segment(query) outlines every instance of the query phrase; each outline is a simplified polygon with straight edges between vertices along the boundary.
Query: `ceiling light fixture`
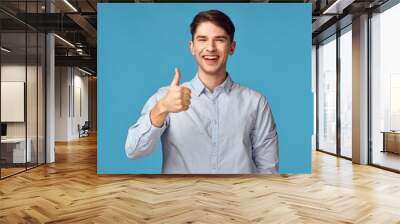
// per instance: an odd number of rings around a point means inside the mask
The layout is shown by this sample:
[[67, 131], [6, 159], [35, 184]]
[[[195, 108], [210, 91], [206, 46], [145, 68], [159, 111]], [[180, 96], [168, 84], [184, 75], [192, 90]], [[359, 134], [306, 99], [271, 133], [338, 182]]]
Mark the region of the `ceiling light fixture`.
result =
[[12, 51], [4, 47], [1, 47], [1, 51], [3, 51], [7, 53], [10, 53]]
[[65, 43], [73, 48], [75, 48], [75, 45], [74, 45], [70, 42], [60, 36], [56, 34], [53, 35]]
[[78, 10], [69, 2], [67, 1], [69, 0], [64, 0], [65, 4], [67, 4], [74, 12], [78, 12]]
[[77, 66], [78, 70], [79, 70], [84, 73], [90, 76], [94, 75], [93, 74], [89, 72], [78, 67]]
[[83, 49], [79, 48], [77, 48], [76, 51], [78, 54], [79, 55], [83, 55], [84, 54]]
[[344, 9], [354, 2], [356, 0], [337, 0], [325, 10], [324, 11], [322, 14], [326, 15], [327, 14], [342, 14]]

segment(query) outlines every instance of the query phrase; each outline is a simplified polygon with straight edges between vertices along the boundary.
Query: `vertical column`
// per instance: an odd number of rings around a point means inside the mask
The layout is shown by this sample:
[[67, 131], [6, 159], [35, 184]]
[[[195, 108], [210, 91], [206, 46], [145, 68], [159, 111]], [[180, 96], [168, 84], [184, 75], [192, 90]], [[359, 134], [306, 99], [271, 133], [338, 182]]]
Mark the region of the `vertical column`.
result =
[[364, 14], [359, 17], [354, 19], [353, 18], [352, 30], [353, 28], [352, 43], [353, 47], [352, 64], [353, 64], [352, 71], [352, 92], [353, 98], [352, 105], [353, 109], [352, 114], [352, 159], [354, 163], [361, 164], [368, 164], [368, 15]]
[[[54, 36], [51, 32], [46, 35], [46, 163], [51, 163], [55, 161], [55, 148], [54, 144], [55, 128], [55, 47]], [[54, 7], [51, 1], [46, 1], [47, 12], [54, 12]]]

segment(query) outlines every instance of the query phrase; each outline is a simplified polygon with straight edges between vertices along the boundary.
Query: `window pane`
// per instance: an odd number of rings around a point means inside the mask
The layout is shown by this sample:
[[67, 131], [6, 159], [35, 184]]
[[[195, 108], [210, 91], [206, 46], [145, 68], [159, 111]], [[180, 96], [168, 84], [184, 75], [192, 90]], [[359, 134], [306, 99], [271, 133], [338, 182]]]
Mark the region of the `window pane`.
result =
[[400, 19], [400, 3], [392, 8], [380, 14], [373, 15], [372, 22], [372, 77], [372, 108], [371, 114], [372, 118], [372, 163], [398, 170], [400, 170], [400, 113], [399, 109], [400, 95], [400, 65], [399, 61], [400, 55], [400, 34], [398, 31], [398, 26]]
[[321, 44], [318, 49], [318, 108], [319, 112], [318, 113], [318, 148], [327, 152], [336, 153], [336, 41], [334, 35], [329, 42], [329, 40], [325, 43]]
[[340, 110], [341, 132], [341, 155], [347, 157], [352, 158], [352, 33], [350, 29], [349, 31], [340, 36], [340, 69], [341, 67], [340, 76]]

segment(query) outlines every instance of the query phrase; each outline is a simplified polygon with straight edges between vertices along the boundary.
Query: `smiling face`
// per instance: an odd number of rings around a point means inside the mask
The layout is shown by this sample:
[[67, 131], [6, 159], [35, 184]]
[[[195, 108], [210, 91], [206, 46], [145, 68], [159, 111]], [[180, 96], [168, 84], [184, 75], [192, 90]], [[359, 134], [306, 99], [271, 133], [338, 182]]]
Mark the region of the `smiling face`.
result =
[[233, 54], [235, 49], [235, 41], [232, 41], [226, 31], [220, 27], [215, 25], [210, 22], [204, 22], [199, 24], [193, 36], [193, 39], [190, 43], [190, 48], [192, 53], [196, 59], [197, 63], [199, 67], [199, 72], [206, 75], [225, 75], [226, 71], [226, 65], [228, 56]]

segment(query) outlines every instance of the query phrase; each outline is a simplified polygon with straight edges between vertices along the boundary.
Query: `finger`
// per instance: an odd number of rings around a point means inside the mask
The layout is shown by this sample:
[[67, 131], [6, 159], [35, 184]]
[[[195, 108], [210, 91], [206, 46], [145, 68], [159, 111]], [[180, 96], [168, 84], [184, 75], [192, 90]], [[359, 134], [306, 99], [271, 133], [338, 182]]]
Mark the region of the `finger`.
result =
[[183, 104], [179, 107], [179, 111], [185, 111], [189, 109], [190, 105]]
[[189, 95], [191, 95], [191, 90], [189, 88], [185, 87], [183, 87], [183, 93]]
[[189, 93], [191, 93], [191, 89], [187, 87], [183, 86], [182, 85], [182, 89], [183, 89]]
[[175, 68], [175, 74], [174, 78], [171, 83], [171, 86], [179, 86], [180, 80], [180, 75], [181, 77], [180, 70], [177, 68]]
[[182, 111], [185, 111], [189, 109], [189, 105], [185, 106], [184, 106]]
[[190, 100], [191, 98], [192, 97], [188, 94], [184, 94], [182, 98], [184, 99], [182, 100]]
[[189, 106], [191, 103], [191, 101], [189, 100], [184, 100], [182, 104], [185, 106]]

